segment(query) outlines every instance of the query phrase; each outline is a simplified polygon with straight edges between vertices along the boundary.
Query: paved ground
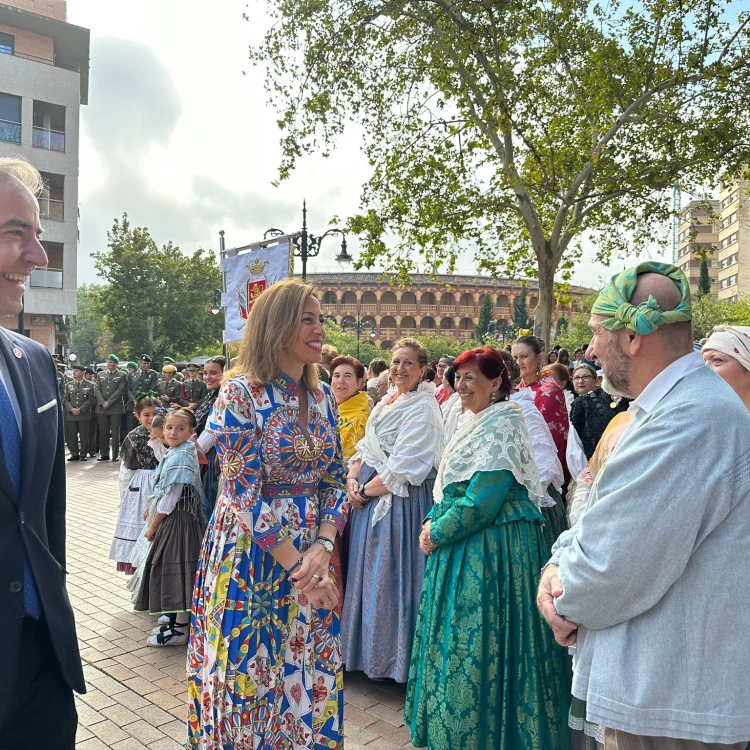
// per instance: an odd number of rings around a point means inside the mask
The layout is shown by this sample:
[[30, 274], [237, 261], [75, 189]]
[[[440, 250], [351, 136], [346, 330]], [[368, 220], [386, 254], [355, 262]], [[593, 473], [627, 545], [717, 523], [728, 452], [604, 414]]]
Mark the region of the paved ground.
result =
[[[68, 463], [68, 590], [75, 610], [88, 693], [76, 699], [80, 723], [77, 748], [81, 750], [142, 750], [179, 750], [185, 739], [186, 688], [185, 683], [185, 648], [154, 649], [145, 647], [146, 638], [155, 618], [133, 613], [123, 574], [116, 572], [114, 563], [108, 559], [119, 503], [116, 462], [98, 463], [90, 459], [86, 464]], [[346, 750], [387, 750], [409, 746], [408, 733], [402, 722], [404, 688], [400, 686], [378, 686], [356, 673], [346, 675]]]

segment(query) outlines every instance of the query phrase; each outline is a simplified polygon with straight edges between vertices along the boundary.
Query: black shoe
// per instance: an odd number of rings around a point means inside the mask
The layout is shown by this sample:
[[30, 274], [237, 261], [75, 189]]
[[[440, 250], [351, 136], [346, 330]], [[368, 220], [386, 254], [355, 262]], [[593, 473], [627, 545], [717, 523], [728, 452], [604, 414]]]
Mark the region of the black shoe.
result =
[[82, 456], [80, 459], [81, 462], [86, 462], [88, 460], [86, 456]]
[[109, 457], [105, 456], [101, 456], [96, 460], [100, 462], [105, 461], [109, 461]]
[[79, 461], [81, 457], [77, 456], [72, 456], [67, 459], [68, 462], [77, 461]]
[[113, 462], [115, 462], [119, 461], [119, 457], [114, 457], [110, 460]]

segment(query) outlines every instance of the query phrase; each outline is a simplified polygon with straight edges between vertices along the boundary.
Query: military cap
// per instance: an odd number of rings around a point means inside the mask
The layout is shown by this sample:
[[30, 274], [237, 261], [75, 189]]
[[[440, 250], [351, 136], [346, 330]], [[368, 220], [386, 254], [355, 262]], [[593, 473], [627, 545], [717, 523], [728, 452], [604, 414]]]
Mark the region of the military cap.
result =
[[112, 362], [118, 363], [120, 362], [119, 358], [114, 354], [111, 354], [106, 358], [110, 361], [114, 361]]
[[75, 370], [80, 370], [85, 371], [89, 368], [87, 368], [83, 365], [78, 363], [76, 363], [72, 365], [72, 369]]
[[146, 362], [148, 363], [152, 363], [152, 359], [149, 355], [145, 354], [141, 354], [140, 361]]
[[129, 361], [126, 365], [128, 368], [137, 369], [138, 369], [138, 365], [134, 362], [133, 361]]
[[176, 373], [177, 369], [174, 365], [170, 364], [165, 364], [162, 368], [162, 372]]
[[168, 356], [164, 356], [163, 359], [164, 362], [174, 363], [175, 360], [172, 358]]
[[86, 367], [85, 370], [86, 374], [92, 375], [96, 374], [95, 373], [94, 369], [90, 367]]
[[200, 368], [197, 364], [191, 363], [187, 365], [185, 369], [193, 371], [194, 370], [199, 372]]

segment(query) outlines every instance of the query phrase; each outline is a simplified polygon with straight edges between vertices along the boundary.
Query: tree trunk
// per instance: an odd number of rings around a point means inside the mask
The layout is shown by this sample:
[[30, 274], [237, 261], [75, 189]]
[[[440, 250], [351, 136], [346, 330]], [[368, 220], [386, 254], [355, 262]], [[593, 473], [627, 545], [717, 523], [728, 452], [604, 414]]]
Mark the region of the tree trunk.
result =
[[536, 335], [544, 340], [546, 347], [550, 350], [550, 334], [555, 303], [554, 290], [554, 279], [555, 267], [547, 247], [542, 253], [537, 253], [538, 261], [538, 274], [539, 290], [538, 303], [536, 309], [533, 313], [534, 317], [534, 330]]

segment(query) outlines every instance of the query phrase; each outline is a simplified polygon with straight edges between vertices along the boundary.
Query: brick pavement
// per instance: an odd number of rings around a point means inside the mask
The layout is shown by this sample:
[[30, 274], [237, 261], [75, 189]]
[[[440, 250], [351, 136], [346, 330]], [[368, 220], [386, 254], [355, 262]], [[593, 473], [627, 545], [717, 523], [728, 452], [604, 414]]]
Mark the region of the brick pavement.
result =
[[[154, 649], [144, 645], [155, 618], [133, 612], [123, 574], [115, 572], [115, 565], [108, 557], [119, 505], [118, 463], [89, 461], [84, 464], [68, 463], [68, 590], [75, 612], [88, 693], [76, 698], [79, 717], [77, 750], [142, 750], [180, 750], [185, 739], [186, 688], [185, 683], [185, 647]], [[376, 686], [359, 673], [345, 675], [345, 750], [393, 750], [400, 747], [410, 748], [408, 733], [402, 722], [404, 686]]]

